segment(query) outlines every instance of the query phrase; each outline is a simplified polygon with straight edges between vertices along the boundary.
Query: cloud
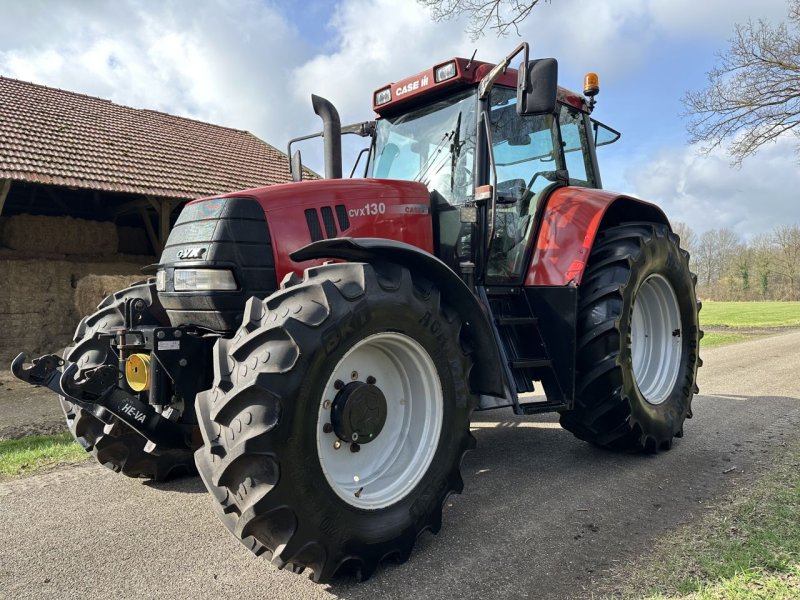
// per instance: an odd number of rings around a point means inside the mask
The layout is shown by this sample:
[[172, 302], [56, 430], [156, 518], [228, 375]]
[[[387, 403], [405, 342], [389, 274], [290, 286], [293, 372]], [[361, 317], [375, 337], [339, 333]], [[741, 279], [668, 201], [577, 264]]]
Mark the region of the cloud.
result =
[[240, 0], [197, 3], [170, 2], [152, 3], [129, 0], [111, 3], [81, 2], [64, 3], [38, 2], [11, 4], [10, 16], [0, 28], [0, 74], [105, 98], [122, 104], [165, 111], [256, 132], [267, 139], [285, 139], [293, 131], [286, 113], [293, 107], [287, 100], [287, 83], [294, 68], [310, 55], [306, 44], [285, 17], [269, 5], [255, 0]]
[[[476, 47], [478, 60], [494, 61], [508, 53], [521, 39], [512, 35], [498, 40], [490, 34], [473, 43], [465, 32], [466, 19], [434, 23], [425, 8], [410, 0], [341, 0], [331, 5], [316, 2], [302, 9], [260, 0], [212, 0], [202, 3], [86, 0], [19, 0], [4, 3], [0, 31], [0, 74], [106, 98], [122, 104], [164, 111], [248, 130], [283, 150], [287, 139], [321, 129], [310, 107], [311, 92], [333, 100], [347, 123], [371, 118], [372, 91], [453, 56], [469, 56]], [[654, 124], [654, 96], [680, 95], [682, 89], [642, 89], [649, 84], [662, 86], [661, 77], [645, 78], [651, 59], [697, 44], [723, 49], [735, 23], [758, 17], [782, 21], [787, 10], [784, 1], [731, 0], [623, 0], [589, 4], [581, 0], [554, 0], [539, 4], [519, 30], [530, 43], [533, 56], [558, 56], [562, 82], [578, 84], [585, 71], [599, 69], [607, 86], [600, 118], [616, 116], [610, 123], [626, 132], [624, 140], [600, 155], [606, 185], [663, 203], [671, 219], [686, 221], [698, 229], [727, 225], [744, 234], [770, 229], [775, 222], [798, 213], [784, 190], [800, 190], [800, 175], [789, 142], [765, 148], [739, 170], [731, 169], [722, 151], [700, 157], [693, 148], [678, 148], [675, 134], [667, 141], [665, 132], [683, 129], [674, 114], [661, 114]], [[321, 142], [315, 140], [302, 145], [306, 164], [321, 171]], [[676, 65], [677, 81], [697, 76], [695, 63]], [[316, 20], [326, 13], [327, 23], [292, 22], [290, 18], [307, 19], [310, 12]], [[353, 151], [344, 165], [352, 165]], [[361, 145], [344, 143], [351, 150]]]
[[800, 210], [796, 204], [800, 187], [800, 171], [797, 167], [796, 137], [791, 136], [762, 148], [759, 153], [745, 160], [740, 169], [732, 167], [723, 147], [708, 154], [701, 154], [696, 146], [677, 148], [663, 148], [652, 157], [631, 166], [624, 175], [631, 192], [644, 199], [653, 201], [662, 206], [672, 221], [684, 221], [699, 233], [712, 228], [729, 227], [746, 239], [773, 229], [778, 223], [800, 223]]

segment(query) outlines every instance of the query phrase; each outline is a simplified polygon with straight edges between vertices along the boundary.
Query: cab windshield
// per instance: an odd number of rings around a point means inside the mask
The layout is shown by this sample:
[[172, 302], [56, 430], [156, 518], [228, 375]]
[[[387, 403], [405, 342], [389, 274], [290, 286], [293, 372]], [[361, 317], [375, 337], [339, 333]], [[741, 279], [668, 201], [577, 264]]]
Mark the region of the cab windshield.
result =
[[473, 193], [472, 175], [475, 152], [476, 126], [476, 98], [474, 89], [468, 89], [424, 107], [392, 117], [380, 119], [377, 125], [375, 159], [371, 165], [371, 177], [397, 179], [421, 182], [449, 204], [460, 204], [467, 201]]

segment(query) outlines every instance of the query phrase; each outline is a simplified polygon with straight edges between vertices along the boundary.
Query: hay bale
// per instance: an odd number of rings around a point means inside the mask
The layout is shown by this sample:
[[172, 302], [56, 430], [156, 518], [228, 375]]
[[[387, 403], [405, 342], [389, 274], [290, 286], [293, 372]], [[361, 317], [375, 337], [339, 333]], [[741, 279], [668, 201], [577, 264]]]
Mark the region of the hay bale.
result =
[[[4, 276], [0, 288], [0, 365], [7, 365], [19, 351], [27, 351], [32, 356], [55, 352], [69, 344], [81, 316], [75, 306], [75, 289], [79, 281], [89, 274], [98, 275], [127, 276], [108, 292], [113, 292], [128, 286], [130, 282], [146, 279], [140, 270], [143, 265], [154, 261], [145, 257], [126, 257], [121, 255], [105, 257], [113, 260], [80, 260], [13, 258], [2, 254], [23, 254], [8, 250], [0, 253], [0, 272]], [[104, 295], [104, 290], [96, 292], [98, 297], [92, 300], [91, 313]]]
[[112, 254], [117, 252], [118, 242], [117, 228], [114, 223], [84, 220], [70, 217], [57, 217], [34, 215], [18, 215], [9, 217], [3, 228], [3, 245], [18, 251], [28, 252], [68, 254]]
[[78, 280], [74, 295], [74, 304], [81, 318], [95, 312], [99, 303], [107, 296], [113, 293], [145, 279], [144, 275], [88, 275]]

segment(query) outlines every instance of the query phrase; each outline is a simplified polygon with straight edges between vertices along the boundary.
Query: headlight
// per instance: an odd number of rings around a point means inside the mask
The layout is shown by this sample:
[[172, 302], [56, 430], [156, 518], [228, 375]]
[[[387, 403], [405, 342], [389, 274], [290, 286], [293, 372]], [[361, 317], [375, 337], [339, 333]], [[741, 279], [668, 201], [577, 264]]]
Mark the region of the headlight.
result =
[[436, 68], [434, 78], [436, 83], [438, 83], [454, 77], [455, 77], [457, 73], [456, 66], [456, 62], [450, 62], [446, 64]]
[[233, 274], [231, 270], [215, 269], [174, 269], [174, 291], [206, 291], [229, 290], [237, 290], [237, 285]]
[[166, 271], [162, 270], [158, 270], [156, 274], [156, 291], [162, 292], [166, 290]]
[[392, 88], [388, 87], [375, 93], [374, 98], [374, 106], [380, 106], [387, 103], [391, 100], [391, 89]]

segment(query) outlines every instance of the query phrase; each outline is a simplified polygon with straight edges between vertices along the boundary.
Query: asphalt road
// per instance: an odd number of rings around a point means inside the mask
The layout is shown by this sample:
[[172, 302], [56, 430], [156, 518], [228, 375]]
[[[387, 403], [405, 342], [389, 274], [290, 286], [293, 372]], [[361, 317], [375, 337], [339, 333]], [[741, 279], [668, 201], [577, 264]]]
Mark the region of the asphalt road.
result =
[[465, 494], [452, 498], [445, 512], [443, 531], [437, 536], [424, 534], [406, 565], [383, 565], [369, 582], [340, 581], [328, 586], [315, 585], [305, 577], [276, 570], [268, 561], [254, 557], [218, 524], [199, 479], [152, 485], [121, 477], [92, 464], [0, 484], [0, 598], [197, 598], [200, 594], [216, 598], [579, 598], [614, 589], [625, 566], [652, 551], [664, 531], [697, 518], [721, 498], [758, 474], [760, 468], [792, 436], [800, 436], [800, 333], [792, 333], [705, 351], [700, 384], [702, 395], [695, 399], [695, 418], [687, 422], [686, 435], [668, 452], [653, 456], [616, 455], [580, 442], [558, 427], [553, 417], [516, 418], [508, 412], [481, 413], [475, 423], [479, 447], [464, 460]]

